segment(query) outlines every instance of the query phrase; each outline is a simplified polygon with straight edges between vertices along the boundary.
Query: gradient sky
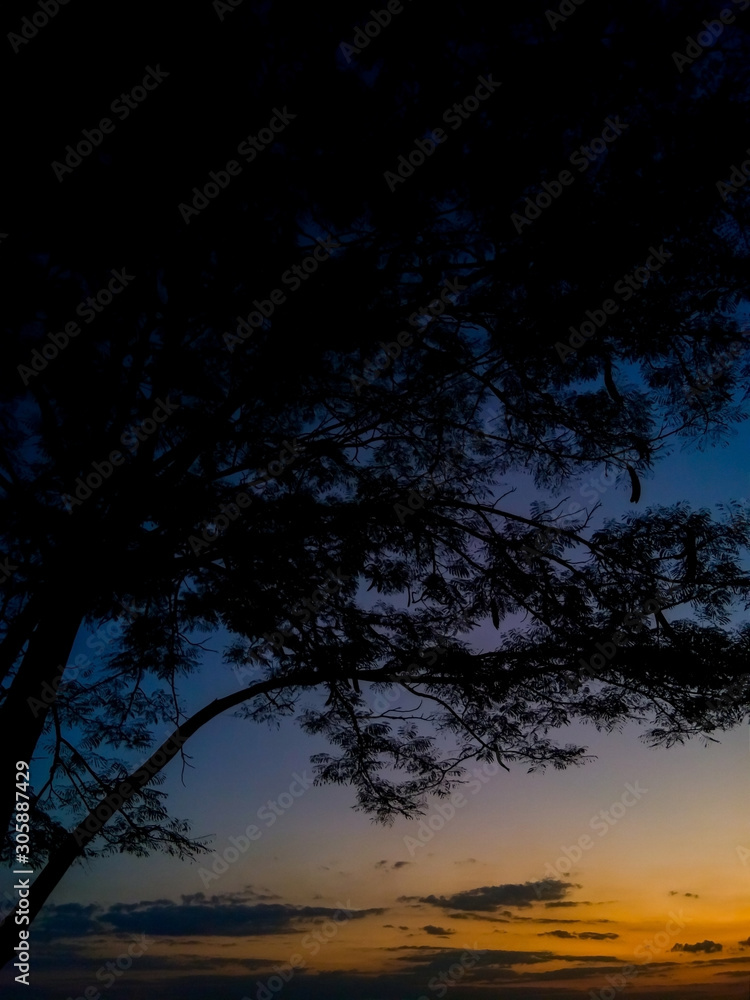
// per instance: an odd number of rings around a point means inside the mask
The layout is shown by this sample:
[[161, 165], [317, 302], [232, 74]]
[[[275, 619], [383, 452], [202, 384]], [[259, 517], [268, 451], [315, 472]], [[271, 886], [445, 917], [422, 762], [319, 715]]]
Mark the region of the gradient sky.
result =
[[[163, 856], [106, 858], [68, 873], [33, 929], [34, 977], [23, 995], [54, 1000], [70, 997], [229, 998], [394, 998], [598, 997], [627, 996], [728, 998], [747, 995], [750, 978], [750, 736], [745, 724], [707, 747], [695, 742], [665, 750], [646, 747], [635, 723], [607, 736], [588, 726], [560, 733], [561, 742], [581, 740], [598, 759], [580, 768], [533, 775], [516, 766], [510, 773], [472, 774], [452, 814], [441, 821], [434, 799], [425, 814], [435, 830], [402, 819], [385, 829], [352, 809], [355, 794], [349, 788], [308, 787], [310, 754], [327, 747], [286, 721], [275, 731], [227, 715], [201, 730], [187, 745], [192, 765], [182, 783], [174, 761], [165, 775], [173, 815], [190, 818], [194, 835], [211, 837], [216, 852], [190, 864]], [[646, 482], [638, 509], [688, 498], [694, 506], [750, 497], [750, 476], [745, 467], [750, 431], [744, 424], [728, 446], [705, 452], [675, 450]], [[237, 682], [218, 654], [208, 654], [200, 672], [184, 690], [187, 711], [236, 689]], [[632, 508], [624, 485], [589, 475], [562, 494], [574, 500], [595, 479], [601, 484], [602, 516], [618, 516]], [[525, 514], [537, 491], [517, 477], [511, 508]], [[107, 961], [129, 966], [128, 950], [137, 939], [147, 946], [127, 969], [107, 970]], [[491, 648], [498, 634], [489, 625], [473, 636], [477, 648]], [[221, 860], [232, 839], [246, 850], [228, 864]], [[249, 825], [261, 831], [251, 843], [241, 841]], [[291, 962], [305, 966], [292, 975]]]
[[[159, 267], [153, 340], [169, 344], [174, 316], [195, 330], [267, 274], [293, 223], [322, 238], [315, 216], [353, 231], [340, 240], [347, 287], [321, 268], [317, 314], [298, 299], [287, 307], [311, 338], [326, 320], [324, 297], [344, 293], [331, 351], [356, 346], [347, 325], [380, 282], [357, 284], [356, 258], [367, 268], [409, 268], [398, 279], [430, 283], [441, 260], [481, 274], [489, 292], [503, 291], [512, 317], [528, 303], [532, 319], [521, 335], [546, 337], [557, 302], [563, 311], [585, 293], [584, 266], [598, 286], [608, 247], [620, 256], [642, 233], [680, 245], [702, 224], [683, 265], [696, 282], [678, 285], [677, 314], [653, 313], [660, 331], [673, 320], [692, 329], [682, 305], [700, 293], [699, 310], [723, 310], [727, 280], [741, 288], [744, 258], [729, 251], [743, 233], [740, 198], [722, 213], [713, 175], [699, 177], [701, 147], [724, 149], [720, 129], [737, 136], [737, 162], [748, 137], [719, 118], [707, 96], [723, 88], [727, 118], [739, 123], [745, 76], [730, 69], [746, 44], [734, 27], [695, 66], [695, 86], [664, 87], [662, 77], [686, 78], [670, 58], [665, 33], [677, 20], [615, 17], [598, 4], [595, 49], [586, 47], [585, 14], [573, 10], [567, 35], [524, 4], [490, 44], [466, 30], [479, 23], [470, 3], [451, 11], [412, 2], [405, 11], [353, 66], [338, 46], [334, 58], [295, 43], [304, 26], [319, 21], [321, 40], [339, 29], [335, 6], [280, 9], [262, 0], [220, 17], [212, 3], [183, 23], [154, 9], [130, 27], [131, 10], [118, 8], [116, 33], [78, 5], [59, 0], [60, 12], [32, 43], [39, 70], [13, 73], [21, 141], [12, 153], [32, 181], [7, 246], [40, 246], [51, 265], [35, 322], [44, 337], [53, 287], [117, 252], [111, 266], [148, 261], [138, 273], [139, 289]], [[208, 839], [211, 851], [191, 862], [160, 855], [102, 857], [70, 869], [31, 928], [31, 986], [16, 984], [12, 966], [0, 972], [0, 995], [45, 1000], [354, 1000], [665, 1000], [746, 998], [750, 991], [750, 732], [748, 721], [714, 741], [650, 749], [635, 722], [609, 734], [580, 724], [558, 732], [559, 742], [585, 745], [593, 759], [580, 767], [538, 773], [473, 764], [459, 793], [426, 803], [423, 819], [381, 826], [356, 809], [352, 787], [314, 786], [310, 757], [331, 747], [285, 718], [275, 730], [227, 714], [206, 725], [187, 744], [188, 768], [173, 760], [162, 774], [170, 815], [190, 821], [192, 835]], [[661, 453], [634, 506], [627, 476], [586, 475], [552, 498], [564, 511], [601, 502], [593, 524], [685, 500], [695, 509], [750, 498], [749, 420], [726, 441], [702, 452], [677, 440]], [[507, 175], [517, 209], [555, 166], [553, 130], [563, 122], [559, 145], [591, 141], [587, 120], [606, 101], [631, 130], [615, 147], [625, 166], [610, 184], [605, 157], [559, 206], [566, 227], [513, 231], [496, 196], [474, 220], [471, 205]], [[419, 126], [438, 125], [456, 74], [492, 54], [477, 70], [503, 80], [503, 89], [458, 136], [440, 151], [409, 188], [387, 195], [380, 135], [396, 136], [399, 158], [412, 110], [435, 106]], [[40, 156], [44, 141], [59, 149], [106, 113], [110, 76], [131, 87], [126, 63], [142, 51], [165, 65], [166, 84], [70, 178], [57, 177]], [[264, 158], [186, 230], [176, 204], [232, 155], [233, 139], [265, 125], [277, 100], [296, 122]], [[244, 685], [221, 658], [228, 636], [208, 636], [202, 667], [179, 687], [185, 716]], [[507, 510], [528, 517], [541, 496], [531, 477], [516, 471], [496, 488]], [[117, 629], [81, 631], [70, 657], [91, 655], [90, 638], [116, 646]], [[466, 638], [478, 650], [492, 650], [503, 636], [488, 621]], [[0, 912], [17, 901], [12, 873], [0, 870]], [[690, 212], [671, 194], [650, 214], [645, 194], [669, 189], [691, 199]], [[270, 337], [256, 357], [287, 362], [285, 342]], [[620, 392], [641, 380], [638, 366], [619, 366], [614, 374]], [[129, 319], [110, 312], [101, 350]], [[138, 310], [139, 329], [150, 331], [151, 301], [144, 291]], [[451, 221], [469, 234], [460, 256], [452, 248]], [[550, 262], [560, 232], [567, 252], [558, 275]], [[7, 303], [7, 324], [27, 310], [19, 293]], [[750, 331], [750, 302], [742, 303], [732, 325]], [[31, 762], [36, 791], [47, 779], [49, 762]], [[495, 301], [475, 287], [475, 320]], [[52, 66], [58, 52], [53, 101], [40, 69]], [[494, 335], [519, 333], [489, 311]], [[410, 240], [389, 246], [403, 214]], [[402, 73], [392, 73], [399, 45], [411, 55]], [[138, 767], [172, 731], [157, 730]], [[164, 142], [138, 144], [138, 127], [144, 136], [163, 132]], [[530, 624], [518, 614], [502, 622], [502, 630]], [[450, 192], [434, 215], [430, 191]], [[725, 242], [720, 255], [712, 243], [708, 220]], [[719, 267], [713, 289], [698, 269]], [[75, 422], [69, 460], [83, 446]], [[545, 287], [545, 310], [538, 310], [532, 294]], [[622, 208], [644, 204], [631, 225]], [[481, 267], [497, 253], [508, 268]], [[529, 260], [514, 246], [529, 238]], [[743, 10], [750, 0], [722, 0]], [[404, 692], [395, 705], [415, 704]]]

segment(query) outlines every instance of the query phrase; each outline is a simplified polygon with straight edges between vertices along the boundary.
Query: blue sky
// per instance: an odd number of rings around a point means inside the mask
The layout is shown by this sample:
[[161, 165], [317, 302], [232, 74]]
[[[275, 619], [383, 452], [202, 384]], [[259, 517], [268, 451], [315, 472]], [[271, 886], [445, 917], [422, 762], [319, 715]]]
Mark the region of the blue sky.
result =
[[[398, 820], [386, 829], [353, 810], [354, 792], [346, 787], [311, 787], [310, 754], [327, 748], [322, 740], [304, 735], [287, 719], [275, 731], [226, 715], [205, 727], [189, 743], [190, 764], [183, 785], [175, 762], [165, 772], [172, 814], [192, 819], [194, 835], [211, 837], [216, 853], [190, 864], [159, 855], [144, 859], [122, 856], [98, 860], [70, 872], [49, 901], [50, 926], [87, 926], [86, 936], [70, 939], [75, 968], [67, 968], [56, 944], [38, 974], [56, 962], [61, 984], [72, 987], [98, 971], [104, 952], [124, 942], [139, 918], [144, 927], [163, 927], [143, 960], [127, 976], [134, 997], [150, 973], [178, 977], [192, 951], [205, 957], [202, 982], [217, 994], [241, 997], [245, 981], [237, 964], [224, 968], [210, 958], [219, 940], [237, 958], [269, 973], [274, 963], [283, 963], [310, 931], [342, 904], [364, 915], [349, 922], [328, 948], [321, 948], [304, 980], [308, 995], [337, 996], [329, 975], [350, 968], [359, 989], [380, 966], [385, 997], [420, 979], [420, 954], [448, 955], [463, 928], [491, 955], [500, 949], [526, 954], [542, 945], [550, 954], [532, 995], [549, 980], [564, 998], [576, 955], [585, 971], [595, 934], [610, 934], [603, 951], [619, 968], [678, 905], [689, 919], [684, 934], [663, 951], [664, 970], [653, 969], [653, 984], [705, 982], [709, 973], [730, 990], [741, 980], [743, 941], [750, 930], [750, 870], [739, 848], [750, 851], [747, 809], [750, 739], [746, 724], [706, 747], [695, 742], [665, 750], [645, 747], [635, 723], [609, 736], [580, 725], [558, 734], [563, 742], [581, 740], [598, 759], [581, 768], [528, 775], [521, 766], [494, 774], [470, 773], [461, 804], [441, 826], [433, 801], [425, 817], [439, 827], [430, 837], [417, 821]], [[688, 498], [694, 507], [750, 497], [750, 475], [746, 467], [750, 430], [745, 422], [726, 446], [704, 452], [676, 447], [645, 481], [639, 510]], [[567, 905], [549, 910], [519, 908], [492, 923], [462, 920], [428, 899], [447, 900], [491, 886], [508, 895], [507, 887], [539, 882], [555, 873]], [[209, 898], [216, 918], [239, 914], [240, 899], [256, 917], [275, 905], [288, 923], [269, 933], [210, 938], [192, 946], [183, 931]], [[208, 653], [199, 673], [182, 688], [187, 712], [237, 688], [237, 681], [218, 653]], [[578, 502], [586, 485], [601, 485], [602, 519], [631, 512], [628, 483], [618, 486], [594, 473], [571, 485], [562, 495]], [[523, 515], [538, 494], [531, 481], [513, 477], [517, 491], [505, 504]], [[231, 864], [219, 860], [232, 844], [242, 843], [249, 825], [262, 832]], [[409, 949], [408, 978], [402, 982], [391, 964], [396, 946]], [[488, 624], [471, 637], [478, 648], [491, 649], [498, 633]], [[92, 936], [91, 911], [113, 919]], [[112, 907], [132, 906], [127, 929]], [[671, 950], [674, 944], [701, 947], [697, 952]], [[86, 636], [80, 636], [75, 652], [86, 651]], [[58, 1000], [50, 981], [43, 996]], [[284, 989], [293, 997], [302, 977]], [[522, 959], [514, 974], [529, 976]], [[220, 650], [222, 636], [206, 644]], [[634, 801], [627, 788], [644, 790]]]

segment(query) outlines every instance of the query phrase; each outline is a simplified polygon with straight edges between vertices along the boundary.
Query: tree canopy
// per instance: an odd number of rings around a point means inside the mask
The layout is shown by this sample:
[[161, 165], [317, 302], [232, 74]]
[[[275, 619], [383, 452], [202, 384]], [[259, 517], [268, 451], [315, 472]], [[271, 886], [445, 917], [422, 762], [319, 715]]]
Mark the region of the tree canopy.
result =
[[[9, 286], [29, 291], [8, 300], [3, 341], [0, 466], [1, 550], [5, 558], [0, 639], [0, 738], [5, 762], [35, 762], [31, 813], [32, 917], [74, 861], [113, 851], [192, 853], [201, 849], [158, 792], [159, 775], [197, 730], [232, 708], [258, 723], [295, 715], [305, 730], [326, 735], [332, 750], [315, 758], [319, 780], [354, 785], [357, 805], [382, 821], [419, 814], [426, 794], [448, 795], [470, 758], [533, 768], [584, 763], [585, 747], [558, 741], [557, 731], [581, 718], [608, 730], [634, 718], [656, 745], [736, 726], [747, 710], [749, 628], [729, 615], [748, 603], [750, 512], [730, 499], [719, 513], [680, 504], [641, 509], [641, 484], [673, 445], [705, 447], [726, 439], [746, 414], [744, 189], [726, 189], [746, 114], [746, 37], [741, 27], [688, 68], [672, 55], [706, 14], [701, 4], [588, 5], [554, 26], [543, 13], [500, 12], [498, 30], [459, 3], [439, 25], [408, 7], [356, 54], [350, 12], [297, 11], [292, 29], [281, 6], [246, 3], [214, 24], [204, 63], [194, 68], [167, 41], [167, 19], [120, 64], [103, 66], [94, 100], [76, 69], [67, 86], [77, 116], [90, 123], [163, 42], [165, 78], [97, 156], [52, 180], [46, 162], [76, 131], [46, 135], [43, 182], [35, 164], [26, 180], [54, 210], [35, 230], [27, 219], [4, 248]], [[632, 497], [634, 514], [600, 524], [594, 504], [561, 511], [566, 484], [604, 467]], [[189, 719], [181, 711], [181, 694], [210, 634], [245, 685], [226, 695], [230, 672], [216, 679], [217, 699]], [[107, 621], [122, 627], [114, 648], [65, 671], [77, 635]], [[257, 133], [275, 119], [278, 133], [236, 173], [228, 165], [251, 128]], [[14, 856], [15, 786], [4, 778], [5, 857]], [[176, 733], [136, 772], [131, 761], [165, 725]], [[487, 620], [499, 631], [494, 649], [477, 651], [471, 633]], [[378, 696], [398, 686], [410, 697], [401, 708], [384, 707]], [[525, 476], [538, 496], [527, 510], [514, 493]], [[173, 143], [188, 133], [202, 138], [188, 158]], [[0, 928], [4, 960], [11, 954], [12, 915]]]

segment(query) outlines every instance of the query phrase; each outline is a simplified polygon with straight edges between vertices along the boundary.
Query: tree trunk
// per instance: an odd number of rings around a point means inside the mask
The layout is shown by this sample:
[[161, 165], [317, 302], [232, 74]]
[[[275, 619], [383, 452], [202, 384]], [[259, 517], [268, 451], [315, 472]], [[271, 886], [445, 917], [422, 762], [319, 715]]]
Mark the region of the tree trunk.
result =
[[7, 629], [5, 636], [0, 644], [0, 681], [4, 680], [11, 672], [24, 645], [39, 623], [46, 603], [49, 599], [48, 592], [39, 592], [31, 597], [25, 607], [14, 616]]
[[[82, 855], [88, 843], [93, 840], [112, 815], [167, 765], [179, 752], [186, 740], [211, 719], [257, 694], [290, 686], [310, 686], [320, 683], [320, 675], [307, 671], [298, 675], [293, 685], [289, 679], [264, 681], [213, 702], [197, 712], [169, 737], [150, 758], [126, 779], [116, 785], [66, 838], [29, 888], [28, 906], [17, 905], [0, 926], [0, 969], [12, 960], [19, 930], [27, 930], [52, 892], [78, 857]], [[30, 922], [17, 925], [14, 920], [17, 914], [27, 914]], [[30, 879], [29, 875], [18, 875], [17, 879]], [[105, 817], [101, 815], [105, 808], [109, 814]], [[14, 864], [14, 868], [27, 867]]]
[[27, 650], [0, 712], [0, 766], [4, 769], [0, 779], [0, 830], [8, 831], [15, 805], [15, 762], [30, 762], [41, 736], [46, 718], [55, 699], [57, 688], [81, 623], [82, 611], [80, 596], [76, 594], [65, 600], [64, 589], [60, 588], [57, 606], [52, 613], [43, 617], [30, 637]]

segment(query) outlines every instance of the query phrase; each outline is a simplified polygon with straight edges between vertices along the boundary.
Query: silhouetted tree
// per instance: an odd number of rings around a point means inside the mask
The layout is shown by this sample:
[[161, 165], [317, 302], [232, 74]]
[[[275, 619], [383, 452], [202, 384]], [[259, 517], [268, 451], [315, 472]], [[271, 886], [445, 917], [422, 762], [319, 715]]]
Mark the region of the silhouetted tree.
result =
[[[704, 4], [583, 7], [553, 32], [545, 17], [503, 13], [500, 33], [459, 3], [443, 23], [408, 9], [349, 64], [339, 43], [353, 37], [352, 13], [299, 11], [292, 29], [281, 5], [244, 3], [211, 41], [199, 71], [173, 53], [172, 73], [133, 116], [130, 147], [121, 133], [56, 188], [58, 231], [24, 231], [6, 265], [11, 287], [30, 291], [8, 302], [1, 383], [0, 511], [5, 574], [0, 654], [4, 829], [13, 831], [12, 761], [44, 760], [50, 775], [32, 796], [33, 917], [74, 861], [112, 851], [200, 851], [185, 822], [170, 818], [158, 786], [161, 771], [196, 730], [232, 707], [258, 723], [296, 714], [306, 731], [326, 734], [333, 751], [315, 758], [320, 780], [354, 784], [359, 807], [382, 819], [417, 815], [426, 794], [447, 795], [468, 759], [563, 767], [585, 761], [585, 747], [555, 744], [552, 732], [578, 718], [610, 730], [628, 719], [649, 719], [651, 742], [665, 744], [733, 726], [747, 709], [747, 627], [729, 628], [731, 605], [750, 591], [741, 560], [750, 529], [747, 509], [730, 503], [719, 520], [684, 503], [597, 526], [593, 508], [561, 512], [558, 496], [574, 478], [604, 466], [636, 503], [661, 451], [677, 440], [702, 446], [727, 436], [741, 418], [748, 368], [740, 310], [746, 266], [742, 187], [723, 202], [715, 186], [742, 152], [735, 141], [747, 119], [747, 39], [742, 27], [689, 71], [679, 72], [671, 55], [706, 14]], [[176, 207], [228, 161], [241, 138], [286, 106], [297, 119], [188, 223]], [[179, 687], [197, 663], [206, 634], [225, 636], [224, 660], [255, 680], [184, 718]], [[110, 620], [123, 627], [115, 649], [61, 682], [78, 631]], [[383, 177], [442, 121], [447, 138], [398, 182]], [[126, 67], [102, 49], [97, 94], [117, 93]], [[151, 727], [166, 725], [176, 734], [132, 774], [132, 752], [151, 745]], [[525, 511], [512, 498], [513, 475], [531, 474], [540, 499]], [[471, 649], [470, 631], [486, 619], [502, 632], [489, 653]], [[76, 76], [70, 85], [77, 122], [99, 114]], [[101, 296], [90, 322], [78, 307], [112, 280], [123, 286], [110, 304]], [[411, 700], [395, 713], [376, 698], [398, 684]], [[7, 961], [15, 932], [11, 915], [0, 928], [0, 954]], [[42, 141], [63, 148], [76, 130], [62, 123]], [[157, 58], [134, 41], [131, 72]], [[117, 185], [143, 173], [148, 150], [148, 191]], [[456, 130], [442, 117], [457, 101], [466, 113]], [[201, 152], [184, 159], [185, 134], [201, 136]], [[542, 103], [529, 85], [541, 72], [550, 82]], [[579, 153], [607, 129], [606, 152]], [[158, 14], [149, 46], [171, 27]], [[479, 77], [489, 95], [470, 111]], [[53, 198], [34, 167], [28, 181]]]

